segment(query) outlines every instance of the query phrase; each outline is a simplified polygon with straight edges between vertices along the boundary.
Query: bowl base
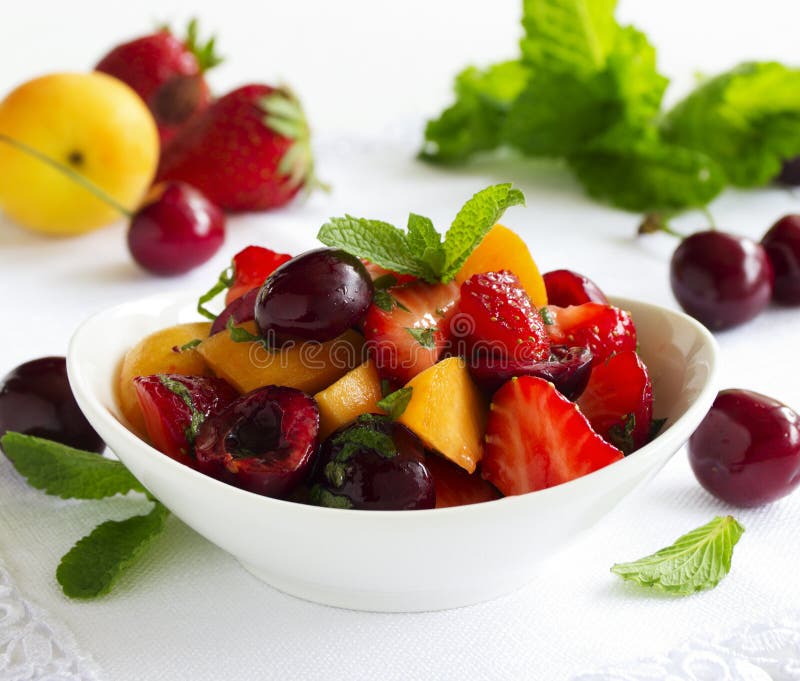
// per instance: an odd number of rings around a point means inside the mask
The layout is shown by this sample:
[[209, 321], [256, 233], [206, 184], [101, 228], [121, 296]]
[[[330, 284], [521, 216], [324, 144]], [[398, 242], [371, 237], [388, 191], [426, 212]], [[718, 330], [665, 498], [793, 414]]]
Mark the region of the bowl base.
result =
[[508, 582], [498, 588], [492, 589], [483, 588], [479, 590], [472, 586], [463, 590], [429, 591], [424, 590], [400, 592], [360, 590], [330, 587], [322, 584], [315, 584], [277, 574], [237, 559], [241, 566], [251, 574], [268, 585], [288, 595], [315, 603], [349, 610], [390, 613], [403, 613], [437, 611], [460, 608], [492, 600], [515, 592], [527, 583], [534, 575], [527, 575], [519, 581]]

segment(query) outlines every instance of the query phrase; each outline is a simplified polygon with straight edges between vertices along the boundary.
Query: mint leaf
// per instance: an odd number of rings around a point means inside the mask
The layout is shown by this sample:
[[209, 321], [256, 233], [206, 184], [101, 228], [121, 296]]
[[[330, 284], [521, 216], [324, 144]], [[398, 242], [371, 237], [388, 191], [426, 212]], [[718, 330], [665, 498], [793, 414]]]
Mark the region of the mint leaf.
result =
[[390, 313], [396, 307], [408, 311], [408, 308], [397, 300], [388, 290], [397, 284], [397, 278], [391, 274], [386, 274], [374, 280], [373, 283], [374, 290], [373, 295], [373, 302], [378, 308]]
[[205, 419], [204, 413], [196, 408], [189, 390], [184, 384], [164, 374], [159, 374], [158, 377], [160, 383], [171, 392], [177, 396], [187, 407], [190, 413], [190, 422], [186, 430], [186, 439], [191, 446], [195, 440], [200, 427]]
[[[508, 183], [491, 186], [475, 194], [461, 209], [446, 234], [443, 242], [428, 218], [413, 214], [409, 215], [408, 232], [401, 230], [387, 223], [349, 216], [333, 218], [319, 229], [318, 239], [327, 246], [339, 248], [397, 273], [408, 274], [431, 283], [451, 281], [467, 258], [508, 207], [525, 203], [523, 194]], [[380, 304], [385, 308], [390, 302], [383, 296]]]
[[632, 412], [625, 417], [622, 424], [616, 424], [610, 427], [608, 433], [610, 443], [619, 449], [626, 456], [630, 454], [634, 449], [635, 445], [633, 435], [636, 425], [636, 414]]
[[[608, 35], [609, 42], [592, 51], [598, 58], [579, 60], [580, 64], [575, 63], [572, 52], [561, 54], [560, 47], [550, 60], [533, 66], [529, 84], [509, 110], [504, 136], [509, 143], [529, 155], [559, 157], [581, 152], [596, 139], [614, 128], [623, 128], [631, 136], [636, 137], [638, 128], [654, 125], [668, 80], [657, 72], [654, 49], [643, 34], [632, 27], [620, 28], [616, 27]], [[531, 7], [550, 3], [531, 1]]]
[[633, 562], [616, 564], [610, 570], [624, 579], [649, 587], [680, 595], [685, 595], [715, 587], [730, 571], [733, 548], [745, 529], [731, 516], [719, 517], [679, 538], [671, 545], [651, 555]]
[[139, 557], [147, 546], [162, 530], [169, 512], [163, 505], [156, 501], [151, 511], [145, 515], [137, 515], [122, 521], [107, 521], [96, 527], [90, 534], [78, 541], [62, 559], [56, 571], [56, 577], [65, 595], [71, 598], [89, 599], [108, 593], [123, 571]]
[[618, 29], [614, 16], [616, 0], [525, 0], [523, 4], [523, 25], [526, 35], [521, 44], [523, 59], [535, 67], [558, 68], [578, 73], [594, 71], [602, 68], [608, 54], [616, 40]]
[[309, 490], [309, 502], [314, 505], [332, 508], [349, 509], [353, 509], [353, 503], [347, 496], [334, 494], [324, 488], [317, 483]]
[[190, 350], [195, 348], [203, 342], [203, 340], [198, 338], [194, 338], [196, 339], [191, 340], [177, 348], [177, 352], [182, 352]]
[[439, 330], [435, 327], [431, 327], [427, 328], [407, 328], [405, 329], [414, 339], [417, 342], [423, 347], [427, 349], [432, 349], [436, 348], [435, 333]]
[[95, 453], [83, 451], [49, 440], [9, 431], [0, 441], [3, 450], [16, 469], [32, 487], [62, 498], [98, 499], [132, 491], [145, 492], [144, 488], [120, 462], [105, 458]]
[[398, 419], [404, 412], [412, 397], [413, 387], [403, 387], [387, 395], [377, 403], [378, 407], [388, 414], [392, 420]]
[[743, 64], [706, 82], [673, 108], [664, 119], [661, 130], [668, 141], [705, 153], [719, 163], [732, 184], [744, 187], [760, 186], [768, 183], [778, 174], [783, 160], [800, 154], [800, 69], [793, 69], [773, 62]]
[[362, 450], [370, 450], [385, 458], [390, 458], [397, 455], [397, 448], [392, 438], [387, 434], [373, 427], [376, 422], [385, 421], [386, 417], [377, 415], [366, 414], [359, 417], [352, 426], [337, 435], [332, 443], [343, 448], [334, 456], [335, 463], [344, 463], [355, 453]]
[[525, 199], [521, 191], [513, 188], [511, 183], [492, 185], [480, 191], [467, 201], [458, 213], [444, 238], [445, 262], [440, 281], [445, 283], [452, 280], [467, 258], [501, 217], [507, 208], [518, 205], [524, 205]]
[[446, 163], [460, 162], [477, 152], [491, 150], [502, 144], [501, 133], [508, 109], [525, 86], [529, 73], [528, 69], [518, 61], [509, 61], [491, 66], [483, 70], [473, 67], [467, 68], [456, 77], [454, 86], [456, 101], [436, 119], [428, 122], [425, 131], [425, 143], [420, 156], [425, 160]]
[[358, 257], [363, 258], [395, 272], [430, 280], [430, 272], [412, 255], [405, 232], [387, 223], [347, 215], [341, 218], [332, 218], [320, 228], [317, 237], [322, 243], [330, 247], [340, 248]]
[[727, 182], [723, 170], [710, 158], [702, 153], [662, 142], [656, 138], [625, 138], [621, 134], [619, 139], [601, 142], [584, 152], [571, 155], [567, 161], [588, 193], [593, 197], [627, 210], [636, 211], [662, 210], [673, 211], [706, 204], [721, 192]]
[[612, 125], [619, 115], [619, 105], [611, 95], [608, 76], [603, 73], [587, 78], [575, 74], [543, 71], [532, 75], [527, 87], [510, 109], [502, 135], [508, 143], [525, 154], [533, 156], [559, 157], [581, 150], [594, 137], [600, 134]]
[[428, 276], [431, 280], [440, 279], [446, 255], [444, 247], [441, 241], [441, 235], [437, 232], [429, 218], [411, 213], [408, 218], [407, 235], [407, 242], [411, 253], [428, 272]]

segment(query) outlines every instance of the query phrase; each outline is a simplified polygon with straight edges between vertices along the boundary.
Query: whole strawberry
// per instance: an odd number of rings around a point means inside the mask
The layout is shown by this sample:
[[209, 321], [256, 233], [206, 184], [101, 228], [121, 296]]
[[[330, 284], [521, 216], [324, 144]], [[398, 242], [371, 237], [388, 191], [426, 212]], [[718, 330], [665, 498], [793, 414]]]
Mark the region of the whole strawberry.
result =
[[313, 160], [310, 145], [310, 133], [300, 103], [289, 90], [259, 84], [250, 84], [235, 90], [212, 103], [208, 108], [191, 119], [162, 154], [157, 179], [183, 181], [199, 189], [213, 202], [229, 211], [259, 211], [282, 206], [294, 197], [302, 187], [313, 185]]
[[95, 69], [122, 80], [139, 94], [152, 112], [158, 126], [163, 147], [192, 115], [208, 106], [212, 98], [204, 76], [205, 72], [220, 63], [221, 59], [214, 52], [214, 37], [201, 45], [198, 39], [197, 22], [193, 19], [189, 24], [186, 37], [183, 41], [164, 28], [155, 33], [141, 37], [117, 46], [99, 61]]

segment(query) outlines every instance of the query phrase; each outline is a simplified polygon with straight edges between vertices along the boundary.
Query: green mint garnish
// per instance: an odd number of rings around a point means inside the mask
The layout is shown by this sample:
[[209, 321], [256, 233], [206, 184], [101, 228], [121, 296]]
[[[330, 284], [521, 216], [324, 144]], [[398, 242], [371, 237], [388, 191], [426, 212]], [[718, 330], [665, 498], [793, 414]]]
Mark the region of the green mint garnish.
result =
[[179, 381], [169, 377], [168, 375], [160, 374], [158, 378], [161, 384], [180, 399], [186, 405], [190, 412], [190, 422], [185, 431], [186, 438], [189, 444], [193, 445], [200, 427], [205, 419], [205, 415], [195, 407], [191, 394], [187, 387]]
[[190, 350], [195, 348], [203, 342], [202, 339], [194, 339], [176, 348], [177, 352], [182, 352]]
[[353, 502], [347, 497], [342, 495], [336, 495], [325, 489], [316, 483], [309, 491], [309, 500], [311, 504], [324, 507], [344, 509], [353, 509]]
[[405, 330], [423, 347], [427, 349], [435, 349], [436, 345], [435, 338], [435, 333], [439, 330], [435, 327], [431, 327], [429, 328], [406, 328]]
[[631, 412], [625, 418], [622, 424], [616, 424], [609, 429], [609, 441], [615, 446], [626, 456], [634, 450], [635, 446], [633, 435], [636, 425], [636, 417], [635, 413]]
[[547, 307], [542, 307], [539, 311], [540, 316], [542, 320], [545, 325], [554, 325], [555, 321], [550, 311]]
[[398, 454], [395, 443], [389, 435], [376, 429], [371, 425], [386, 421], [386, 417], [377, 415], [366, 414], [358, 417], [352, 426], [343, 431], [334, 438], [333, 444], [341, 447], [334, 458], [337, 463], [344, 463], [359, 451], [370, 450], [385, 458], [392, 458]]
[[616, 564], [610, 570], [617, 575], [641, 585], [680, 595], [685, 595], [715, 587], [730, 571], [733, 548], [744, 532], [744, 528], [731, 516], [716, 518], [707, 524], [692, 531], [676, 540], [674, 544], [646, 557], [633, 562]]
[[112, 460], [91, 452], [87, 452], [45, 439], [9, 431], [0, 441], [3, 450], [16, 469], [30, 485], [49, 494], [63, 498], [88, 499], [99, 499], [133, 491], [144, 492], [144, 488], [119, 461]]
[[154, 538], [162, 532], [169, 511], [156, 500], [152, 509], [147, 515], [136, 515], [122, 521], [108, 521], [99, 525], [88, 535], [78, 541], [68, 553], [63, 556], [56, 572], [56, 577], [65, 595], [71, 598], [88, 599], [107, 594], [121, 574], [139, 557]]
[[263, 336], [251, 333], [246, 328], [242, 327], [236, 326], [233, 316], [230, 316], [226, 324], [226, 328], [228, 331], [232, 341], [239, 343], [243, 343], [254, 342], [259, 343], [267, 350], [272, 351], [271, 347]]
[[373, 281], [374, 292], [373, 301], [377, 307], [387, 312], [391, 312], [396, 307], [408, 312], [408, 308], [401, 303], [393, 296], [389, 293], [389, 289], [393, 287], [397, 284], [397, 278], [391, 274], [387, 274], [379, 277]]
[[163, 528], [169, 510], [150, 496], [143, 487], [120, 462], [45, 439], [9, 432], [0, 441], [3, 450], [18, 472], [23, 475], [31, 486], [61, 498], [98, 499], [134, 491], [143, 493], [155, 504], [147, 515], [137, 515], [122, 521], [110, 521], [103, 523], [82, 539], [63, 557], [56, 571], [56, 577], [65, 594], [72, 598], [92, 598], [107, 593], [120, 575], [143, 551], [150, 542]]
[[348, 216], [330, 219], [319, 231], [318, 238], [324, 245], [340, 248], [394, 272], [411, 275], [431, 283], [451, 281], [466, 259], [508, 207], [524, 204], [524, 195], [507, 183], [488, 187], [474, 195], [461, 209], [444, 237], [437, 232], [428, 218], [414, 214], [410, 214], [406, 231], [384, 222]]
[[412, 387], [403, 387], [383, 397], [376, 405], [385, 412], [393, 420], [398, 419], [404, 412], [411, 400], [413, 389]]
[[202, 316], [212, 321], [216, 319], [218, 315], [213, 313], [205, 307], [205, 304], [211, 301], [218, 295], [229, 288], [233, 283], [235, 274], [233, 264], [221, 272], [217, 282], [205, 293], [198, 299], [197, 310]]

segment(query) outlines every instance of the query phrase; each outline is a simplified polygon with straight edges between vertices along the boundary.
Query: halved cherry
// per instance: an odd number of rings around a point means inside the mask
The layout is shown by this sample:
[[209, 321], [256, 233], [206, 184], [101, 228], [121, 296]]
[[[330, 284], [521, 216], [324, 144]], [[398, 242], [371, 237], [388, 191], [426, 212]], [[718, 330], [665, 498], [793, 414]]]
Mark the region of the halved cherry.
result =
[[240, 397], [219, 414], [206, 420], [200, 429], [195, 442], [196, 457], [203, 471], [223, 481], [265, 496], [280, 497], [289, 493], [304, 480], [312, 463], [317, 444], [319, 413], [313, 398], [299, 390], [281, 386], [265, 386]]

